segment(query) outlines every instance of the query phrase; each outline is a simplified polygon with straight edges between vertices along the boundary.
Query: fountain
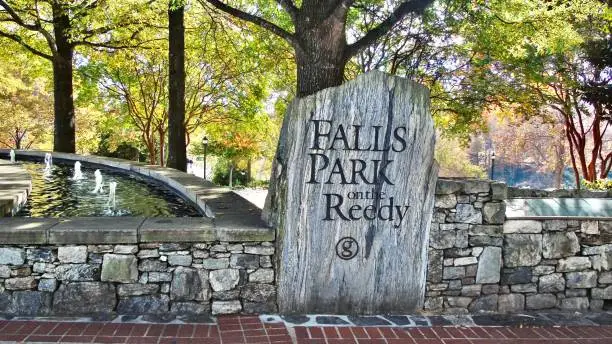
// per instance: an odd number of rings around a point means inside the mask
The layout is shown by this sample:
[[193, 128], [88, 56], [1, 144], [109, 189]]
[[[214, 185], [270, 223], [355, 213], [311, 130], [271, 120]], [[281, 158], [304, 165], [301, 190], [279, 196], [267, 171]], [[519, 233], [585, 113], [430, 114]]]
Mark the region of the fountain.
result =
[[52, 168], [52, 154], [50, 153], [46, 153], [45, 156], [44, 160], [45, 164], [45, 169], [46, 171], [50, 171]]
[[[29, 159], [16, 161], [32, 176], [32, 190], [28, 197], [28, 201], [18, 214], [19, 217], [93, 217], [138, 216], [153, 217], [157, 216], [166, 217], [184, 217], [201, 216], [200, 212], [189, 201], [182, 198], [172, 189], [160, 183], [148, 179], [131, 172], [122, 173], [114, 169], [97, 166], [92, 162], [80, 161], [80, 168], [83, 178], [77, 181], [73, 179], [79, 165], [76, 159], [68, 163], [63, 159], [57, 160], [57, 155], [53, 153], [55, 160], [50, 173], [45, 173], [44, 151], [37, 162]], [[4, 228], [0, 220], [0, 237]], [[5, 157], [8, 164], [8, 150]], [[0, 184], [4, 181], [0, 175]], [[17, 154], [21, 153], [16, 149]]]
[[95, 188], [93, 191], [93, 193], [103, 193], [103, 180], [102, 175], [99, 169], [98, 169], [94, 172], [95, 180]]
[[10, 161], [11, 163], [15, 163], [15, 152], [12, 148], [10, 151]]
[[52, 169], [52, 154], [50, 153], [46, 153], [45, 156], [44, 160], [45, 164], [44, 175], [46, 177], [50, 177]]
[[117, 182], [110, 182], [109, 185], [109, 192], [107, 205], [112, 209], [114, 209], [116, 205], [115, 193], [117, 185]]
[[81, 163], [78, 161], [76, 161], [74, 167], [74, 172], [73, 177], [72, 179], [76, 181], [76, 180], [80, 180], [84, 178], [81, 169]]

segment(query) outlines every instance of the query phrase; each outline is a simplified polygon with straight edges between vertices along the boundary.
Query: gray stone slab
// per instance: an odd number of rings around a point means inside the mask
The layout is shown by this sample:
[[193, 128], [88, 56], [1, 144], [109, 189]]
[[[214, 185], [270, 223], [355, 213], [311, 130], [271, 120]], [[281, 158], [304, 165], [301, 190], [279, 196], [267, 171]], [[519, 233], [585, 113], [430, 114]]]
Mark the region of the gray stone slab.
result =
[[49, 244], [121, 244], [138, 243], [137, 233], [138, 229], [145, 219], [141, 217], [82, 217], [80, 218], [73, 218], [63, 219], [55, 226], [50, 229], [49, 234]]
[[220, 241], [236, 242], [239, 241], [246, 242], [250, 241], [254, 242], [263, 241], [273, 241], [275, 238], [275, 233], [274, 229], [268, 227], [261, 219], [257, 217], [237, 214], [231, 215], [220, 215], [216, 218], [214, 220], [217, 238]]
[[140, 242], [196, 242], [213, 241], [216, 239], [215, 228], [214, 230], [212, 219], [208, 218], [147, 218], [140, 227], [139, 232]]
[[[308, 97], [295, 99], [287, 109], [275, 158], [264, 214], [268, 223], [278, 228], [277, 251], [279, 255], [278, 278], [278, 305], [280, 313], [322, 313], [365, 314], [410, 312], [422, 309], [424, 300], [427, 250], [434, 203], [438, 167], [433, 158], [435, 134], [429, 108], [429, 93], [426, 88], [411, 81], [377, 72], [369, 72], [338, 87], [329, 88]], [[461, 213], [473, 223], [482, 223], [481, 210], [467, 209]], [[480, 185], [476, 182], [469, 186], [480, 193]], [[489, 191], [488, 183], [482, 190]]]
[[217, 217], [220, 215], [247, 215], [261, 218], [261, 209], [246, 200], [239, 195], [226, 188], [214, 187], [212, 188], [201, 189], [197, 191], [197, 204], [208, 209]]
[[47, 231], [51, 228], [58, 224], [59, 220], [57, 219], [29, 218], [0, 218], [0, 243], [5, 244], [45, 244], [48, 242]]

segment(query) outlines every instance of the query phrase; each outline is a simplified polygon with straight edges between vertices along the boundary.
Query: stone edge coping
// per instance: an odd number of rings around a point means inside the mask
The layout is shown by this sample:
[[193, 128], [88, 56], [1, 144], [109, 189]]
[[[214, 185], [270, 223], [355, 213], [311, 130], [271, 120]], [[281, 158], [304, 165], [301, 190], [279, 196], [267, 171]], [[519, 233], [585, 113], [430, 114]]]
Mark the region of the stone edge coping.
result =
[[512, 216], [506, 216], [506, 220], [539, 220], [543, 221], [548, 220], [572, 220], [593, 221], [612, 221], [612, 217], [597, 217], [591, 216], [593, 217], [577, 216], [528, 216], [514, 215]]
[[[401, 327], [405, 328], [441, 326], [446, 327], [498, 327], [502, 326], [523, 327], [594, 326], [609, 326], [609, 319], [612, 315], [612, 311], [589, 311], [585, 312], [567, 311], [534, 311], [528, 312], [504, 314], [493, 313], [454, 315], [417, 314], [371, 315], [352, 316], [333, 314], [297, 314], [293, 315], [265, 314], [256, 315], [263, 324], [283, 324], [288, 327]], [[147, 324], [153, 325], [176, 324], [194, 324], [212, 325], [216, 324], [226, 316], [196, 315], [179, 315], [170, 313], [155, 315], [120, 315], [113, 313], [99, 313], [85, 316], [16, 316], [0, 314], [0, 320], [9, 321], [36, 321], [42, 323], [56, 323], [60, 322], [83, 323]]]
[[508, 187], [508, 199], [523, 198], [527, 199], [532, 198], [612, 198], [612, 191], [598, 191], [578, 189], [562, 189], [552, 190], [530, 189], [526, 189], [514, 187]]
[[[134, 173], [158, 181], [174, 190], [182, 196], [195, 204], [198, 209], [208, 218], [217, 218], [219, 222], [223, 222], [231, 225], [236, 222], [240, 223], [243, 228], [245, 223], [249, 229], [258, 229], [262, 231], [268, 227], [261, 218], [261, 209], [227, 188], [217, 186], [200, 178], [175, 169], [115, 158], [55, 152], [15, 150], [16, 156], [43, 158], [46, 153], [52, 153], [54, 159], [73, 161], [79, 161], [92, 164], [96, 164]], [[9, 154], [9, 149], [0, 149], [0, 154]], [[228, 204], [232, 206], [228, 211]]]
[[[555, 198], [549, 197], [547, 198], [514, 198], [506, 200], [506, 219], [509, 220], [521, 219], [528, 220], [594, 220], [607, 221], [612, 220], [612, 216], [608, 216], [609, 214], [603, 216], [593, 215], [535, 215], [529, 211], [531, 208], [528, 203], [531, 200], [549, 200], [556, 201], [567, 200], [567, 198]], [[570, 201], [571, 203], [582, 201], [586, 202], [585, 206], [589, 206], [588, 201], [603, 201], [608, 200], [603, 198], [577, 198]]]
[[0, 186], [0, 192], [4, 193], [0, 197], [0, 216], [4, 216], [6, 214], [15, 214], [25, 205], [32, 188], [32, 183], [30, 174], [19, 164], [13, 164], [6, 160], [0, 159], [0, 176], [4, 175], [1, 172], [3, 166], [17, 167], [20, 173], [19, 180], [15, 180], [15, 184], [11, 186], [5, 187]]
[[215, 219], [205, 218], [171, 218], [117, 217], [47, 218], [24, 218], [6, 217], [0, 219], [0, 245], [17, 245], [92, 244], [130, 244], [160, 242], [213, 242], [217, 241], [232, 242], [251, 242], [274, 241], [275, 233], [273, 229], [246, 225], [227, 228], [223, 226], [218, 226]]

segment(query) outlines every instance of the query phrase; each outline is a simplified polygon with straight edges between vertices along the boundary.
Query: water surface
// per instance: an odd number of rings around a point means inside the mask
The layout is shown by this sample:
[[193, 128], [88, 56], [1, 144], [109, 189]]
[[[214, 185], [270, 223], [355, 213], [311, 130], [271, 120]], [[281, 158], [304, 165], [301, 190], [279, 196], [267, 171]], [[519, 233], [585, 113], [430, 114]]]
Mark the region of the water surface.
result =
[[[32, 192], [26, 205], [17, 215], [25, 217], [68, 217], [91, 216], [155, 216], [174, 217], [201, 216], [193, 204], [183, 199], [173, 190], [166, 186], [134, 174], [109, 169], [90, 166], [83, 162], [81, 168], [84, 178], [80, 180], [73, 180], [74, 165], [54, 164], [50, 172], [45, 174], [45, 165], [41, 163], [24, 162], [24, 166], [32, 176]], [[103, 178], [103, 189], [101, 193], [94, 193], [95, 185], [94, 173], [96, 168], [100, 168]], [[114, 208], [109, 204], [109, 182], [116, 182], [116, 204]]]

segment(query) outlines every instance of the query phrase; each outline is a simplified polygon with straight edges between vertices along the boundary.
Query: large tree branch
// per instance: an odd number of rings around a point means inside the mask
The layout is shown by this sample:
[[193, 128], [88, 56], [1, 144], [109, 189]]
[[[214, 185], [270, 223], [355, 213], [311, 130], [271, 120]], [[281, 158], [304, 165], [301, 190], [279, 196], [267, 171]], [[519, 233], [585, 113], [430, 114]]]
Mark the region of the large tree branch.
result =
[[248, 13], [238, 9], [230, 6], [218, 0], [199, 0], [201, 4], [208, 3], [220, 10], [230, 15], [259, 26], [273, 33], [289, 42], [292, 46], [297, 47], [298, 43], [294, 35], [290, 33], [276, 25], [262, 18]]
[[435, 0], [410, 0], [401, 3], [391, 14], [391, 15], [374, 28], [365, 34], [363, 37], [347, 47], [345, 53], [347, 58], [350, 58], [354, 56], [362, 50], [372, 44], [391, 30], [393, 26], [403, 19], [407, 15], [410, 13], [422, 13], [426, 7], [430, 5]]
[[[49, 46], [53, 54], [56, 52], [55, 42], [51, 34], [43, 28], [41, 22], [41, 18], [38, 11], [38, 2], [35, 3], [34, 14], [33, 14], [36, 18], [36, 24], [29, 24], [24, 21], [14, 9], [3, 0], [0, 0], [0, 7], [2, 7], [9, 16], [6, 20], [13, 22], [22, 27], [28, 30], [38, 32], [43, 35]], [[21, 41], [17, 41], [27, 49], [33, 53], [44, 58], [48, 58], [46, 54], [41, 55], [40, 52], [34, 49], [30, 46]], [[14, 40], [16, 40], [6, 35], [10, 35], [16, 37], [20, 37], [13, 34], [4, 34], [3, 36]]]
[[[121, 22], [95, 28], [84, 30], [80, 33], [82, 33], [84, 37], [82, 40], [85, 40], [94, 36], [106, 34], [114, 30], [121, 28], [128, 27], [134, 25], [140, 24], [139, 20], [134, 19], [132, 20], [122, 20]], [[137, 30], [138, 32], [142, 30]]]
[[20, 36], [13, 34], [11, 34], [0, 31], [0, 37], [4, 37], [14, 41], [18, 43], [26, 49], [32, 53], [40, 57], [42, 57], [48, 60], [52, 60], [53, 58], [52, 56], [44, 53], [40, 51], [23, 41], [23, 40]]
[[36, 17], [37, 25], [40, 29], [38, 30], [43, 36], [47, 42], [48, 45], [51, 50], [53, 55], [57, 54], [57, 49], [54, 38], [51, 34], [51, 33], [43, 29], [42, 28], [42, 22], [41, 24], [42, 18], [38, 6], [38, 1], [36, 1], [35, 4]]
[[155, 38], [133, 43], [132, 45], [131, 42], [122, 40], [115, 41], [97, 42], [93, 42], [82, 40], [72, 42], [72, 46], [88, 46], [94, 48], [109, 49], [113, 50], [128, 49], [140, 48], [141, 49], [151, 49], [147, 44], [148, 43], [165, 40], [165, 38]]
[[12, 7], [7, 4], [4, 0], [0, 0], [0, 7], [1, 7], [8, 13], [12, 20], [13, 21], [19, 25], [29, 30], [36, 31], [37, 31], [41, 28], [37, 25], [33, 24], [28, 24], [18, 15], [16, 11], [14, 11]]

